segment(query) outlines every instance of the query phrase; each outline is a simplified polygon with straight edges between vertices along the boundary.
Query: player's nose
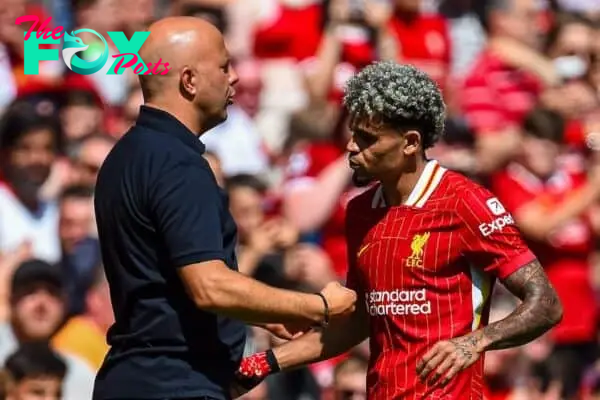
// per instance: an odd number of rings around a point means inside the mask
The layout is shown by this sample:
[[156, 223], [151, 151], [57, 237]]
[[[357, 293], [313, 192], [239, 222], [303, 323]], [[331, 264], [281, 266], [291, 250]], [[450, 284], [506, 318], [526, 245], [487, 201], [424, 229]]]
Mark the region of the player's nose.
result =
[[346, 146], [346, 151], [347, 151], [352, 154], [353, 153], [358, 153], [360, 149], [359, 148], [357, 144], [353, 138], [350, 138]]

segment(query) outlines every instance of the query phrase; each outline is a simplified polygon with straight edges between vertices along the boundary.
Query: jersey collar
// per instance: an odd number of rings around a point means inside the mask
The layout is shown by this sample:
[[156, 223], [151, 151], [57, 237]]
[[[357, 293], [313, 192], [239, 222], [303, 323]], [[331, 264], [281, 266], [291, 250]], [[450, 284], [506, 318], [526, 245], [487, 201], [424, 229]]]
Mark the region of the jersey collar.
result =
[[[440, 165], [436, 160], [430, 160], [427, 163], [416, 184], [411, 193], [403, 205], [406, 206], [421, 208], [430, 197], [434, 190], [437, 188], [446, 169]], [[374, 194], [372, 201], [372, 208], [383, 208], [387, 207], [383, 190], [381, 185], [379, 185]]]

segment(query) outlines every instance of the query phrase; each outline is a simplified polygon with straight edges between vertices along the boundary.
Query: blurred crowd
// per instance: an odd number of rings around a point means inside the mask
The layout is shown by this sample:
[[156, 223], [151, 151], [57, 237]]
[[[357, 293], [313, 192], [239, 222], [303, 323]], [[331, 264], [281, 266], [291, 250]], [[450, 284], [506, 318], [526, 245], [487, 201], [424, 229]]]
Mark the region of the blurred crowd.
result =
[[[23, 400], [56, 399], [89, 400], [94, 376], [108, 348], [104, 337], [113, 319], [94, 223], [93, 199], [96, 174], [111, 147], [135, 120], [142, 100], [137, 78], [130, 70], [121, 75], [106, 75], [107, 68], [88, 76], [72, 73], [61, 60], [40, 62], [38, 75], [24, 75], [23, 34], [30, 26], [14, 24], [17, 17], [30, 14], [49, 21], [48, 27], [87, 28], [100, 32], [123, 31], [129, 37], [163, 15], [185, 15], [208, 19], [225, 33], [239, 81], [227, 121], [201, 138], [209, 151], [205, 154], [220, 183], [229, 193], [231, 211], [239, 227], [239, 270], [271, 285], [305, 291], [319, 291], [329, 280], [344, 279], [347, 266], [344, 219], [346, 203], [361, 190], [352, 187], [345, 149], [348, 116], [341, 105], [345, 80], [373, 60], [394, 60], [419, 66], [438, 82], [448, 104], [446, 136], [428, 155], [490, 187], [508, 210], [541, 261], [564, 304], [564, 319], [557, 328], [527, 346], [486, 354], [486, 400], [600, 400], [600, 364], [598, 314], [600, 299], [600, 26], [600, 0], [306, 0], [2, 0], [0, 14], [0, 364], [0, 399]], [[245, 400], [364, 399], [369, 347], [365, 342], [346, 355], [296, 371], [273, 376], [245, 396]], [[491, 321], [504, 317], [519, 304], [499, 286], [493, 298]], [[249, 354], [277, 344], [278, 340], [259, 328], [250, 329]], [[98, 47], [97, 37], [80, 35], [92, 51]], [[108, 39], [110, 55], [119, 53]]]

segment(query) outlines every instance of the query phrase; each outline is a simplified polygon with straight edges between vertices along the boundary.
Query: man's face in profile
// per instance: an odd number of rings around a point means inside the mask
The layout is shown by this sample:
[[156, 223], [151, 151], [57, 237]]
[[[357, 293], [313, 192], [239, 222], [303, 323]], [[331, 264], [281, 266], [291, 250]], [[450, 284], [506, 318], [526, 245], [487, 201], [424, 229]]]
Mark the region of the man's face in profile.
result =
[[238, 81], [238, 77], [231, 64], [229, 54], [224, 44], [224, 40], [220, 38], [219, 42], [211, 46], [211, 51], [207, 51], [207, 59], [201, 60], [196, 67], [198, 75], [196, 93], [194, 101], [197, 107], [202, 110], [202, 115], [207, 117], [206, 128], [210, 129], [225, 121], [227, 117], [227, 108], [233, 104], [235, 92], [234, 86]]

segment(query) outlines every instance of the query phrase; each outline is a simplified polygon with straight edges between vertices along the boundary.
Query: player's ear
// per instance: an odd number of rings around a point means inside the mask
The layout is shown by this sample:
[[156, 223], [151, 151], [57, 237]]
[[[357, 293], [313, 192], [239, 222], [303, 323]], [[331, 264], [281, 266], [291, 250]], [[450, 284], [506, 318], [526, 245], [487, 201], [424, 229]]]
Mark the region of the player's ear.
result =
[[421, 136], [419, 132], [415, 130], [409, 130], [404, 133], [404, 138], [405, 142], [404, 147], [404, 152], [405, 156], [411, 156], [417, 154], [419, 150], [421, 143]]

